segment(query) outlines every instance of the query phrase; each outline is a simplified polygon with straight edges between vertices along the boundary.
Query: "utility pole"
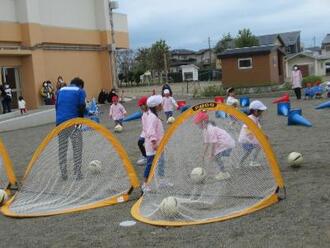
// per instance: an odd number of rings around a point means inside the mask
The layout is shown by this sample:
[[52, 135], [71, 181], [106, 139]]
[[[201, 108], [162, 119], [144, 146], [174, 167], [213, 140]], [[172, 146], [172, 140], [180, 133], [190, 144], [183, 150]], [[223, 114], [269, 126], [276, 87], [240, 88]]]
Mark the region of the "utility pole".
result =
[[316, 37], [314, 35], [313, 40], [314, 47], [316, 47]]
[[166, 83], [168, 83], [168, 71], [167, 56], [165, 51], [164, 53], [164, 62], [165, 76], [166, 76], [165, 79]]
[[208, 38], [209, 52], [209, 59], [210, 67], [209, 76], [209, 80], [211, 80], [211, 78], [212, 74], [211, 76], [212, 70], [212, 55], [211, 51], [212, 53], [211, 46], [211, 40], [209, 36]]
[[118, 80], [117, 69], [116, 52], [116, 48], [115, 35], [113, 17], [113, 9], [117, 9], [118, 7], [118, 2], [114, 1], [109, 1], [109, 11], [110, 19], [111, 37], [111, 56], [112, 74], [112, 88], [118, 88]]

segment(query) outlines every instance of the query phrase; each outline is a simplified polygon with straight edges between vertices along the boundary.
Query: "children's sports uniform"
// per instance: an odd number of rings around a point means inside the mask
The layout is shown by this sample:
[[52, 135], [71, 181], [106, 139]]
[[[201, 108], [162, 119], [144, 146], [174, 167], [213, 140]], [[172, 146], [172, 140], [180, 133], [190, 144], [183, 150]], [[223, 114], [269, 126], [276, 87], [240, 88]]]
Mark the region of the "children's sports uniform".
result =
[[110, 107], [109, 115], [114, 121], [116, 126], [117, 125], [121, 125], [122, 127], [123, 120], [126, 113], [126, 111], [122, 104], [118, 103], [116, 104], [112, 104]]
[[167, 119], [168, 119], [168, 118], [173, 116], [174, 107], [177, 107], [177, 104], [174, 98], [169, 96], [170, 97], [165, 97], [167, 96], [163, 97], [163, 103], [162, 101], [163, 109], [165, 114]]

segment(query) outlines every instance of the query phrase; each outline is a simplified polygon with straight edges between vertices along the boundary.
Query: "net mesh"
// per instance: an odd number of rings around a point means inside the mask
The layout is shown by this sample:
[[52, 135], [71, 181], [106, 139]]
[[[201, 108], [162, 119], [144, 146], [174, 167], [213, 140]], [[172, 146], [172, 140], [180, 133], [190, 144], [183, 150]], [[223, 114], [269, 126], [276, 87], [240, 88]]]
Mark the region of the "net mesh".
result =
[[[251, 207], [273, 194], [277, 187], [274, 177], [265, 157], [264, 151], [258, 145], [249, 150], [239, 142], [239, 135], [243, 124], [230, 115], [225, 118], [214, 111], [208, 111], [210, 119], [216, 126], [226, 131], [235, 141], [235, 145], [230, 154], [215, 157], [203, 156], [205, 147], [202, 129], [192, 122], [194, 117], [188, 118], [177, 128], [164, 147], [163, 154], [157, 162], [153, 176], [150, 182], [151, 191], [145, 192], [139, 206], [139, 215], [148, 221], [187, 222], [208, 222], [213, 219], [217, 219], [238, 213]], [[205, 175], [198, 177], [200, 181], [192, 178], [191, 172], [198, 167], [203, 167]], [[162, 205], [162, 201], [168, 197], [175, 197], [176, 205], [167, 204]]]
[[0, 156], [0, 189], [4, 189], [8, 186], [9, 182], [7, 177], [6, 172], [4, 165], [4, 161], [1, 155]]
[[48, 143], [33, 164], [32, 168], [23, 181], [23, 186], [15, 196], [9, 207], [10, 212], [17, 216], [42, 215], [49, 215], [53, 213], [67, 212], [78, 208], [92, 206], [103, 201], [116, 197], [118, 202], [124, 201], [123, 196], [132, 186], [123, 161], [114, 147], [114, 146], [104, 135], [88, 125], [71, 125], [62, 130], [61, 132], [50, 139]]

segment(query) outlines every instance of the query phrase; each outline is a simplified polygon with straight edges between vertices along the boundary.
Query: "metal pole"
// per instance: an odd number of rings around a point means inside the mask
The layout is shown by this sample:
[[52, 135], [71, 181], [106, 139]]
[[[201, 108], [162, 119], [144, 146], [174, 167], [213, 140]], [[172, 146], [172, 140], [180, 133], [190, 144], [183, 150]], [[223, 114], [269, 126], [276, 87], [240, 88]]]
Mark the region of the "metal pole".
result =
[[117, 72], [116, 53], [116, 48], [115, 35], [113, 17], [113, 13], [112, 8], [111, 1], [109, 1], [109, 12], [110, 18], [111, 36], [111, 55], [112, 73], [112, 83], [113, 88], [118, 88], [118, 78]]

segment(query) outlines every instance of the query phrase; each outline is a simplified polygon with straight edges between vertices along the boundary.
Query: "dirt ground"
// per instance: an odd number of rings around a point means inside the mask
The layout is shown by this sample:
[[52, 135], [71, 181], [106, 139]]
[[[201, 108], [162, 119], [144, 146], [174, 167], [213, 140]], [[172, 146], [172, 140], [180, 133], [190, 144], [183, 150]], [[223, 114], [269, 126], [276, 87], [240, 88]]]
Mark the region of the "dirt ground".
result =
[[[299, 102], [292, 100], [293, 107], [302, 107], [304, 116], [314, 124], [312, 128], [293, 126], [287, 126], [287, 118], [277, 116], [275, 105], [271, 104], [271, 99], [260, 99], [268, 105], [269, 110], [264, 117], [263, 128], [269, 137], [279, 161], [287, 190], [287, 199], [265, 209], [246, 216], [223, 222], [204, 225], [176, 228], [160, 228], [138, 222], [135, 226], [127, 228], [118, 226], [121, 221], [131, 220], [130, 209], [136, 198], [127, 203], [88, 211], [80, 213], [63, 215], [44, 218], [14, 219], [0, 216], [0, 229], [1, 247], [175, 247], [329, 247], [330, 241], [330, 135], [329, 127], [330, 119], [330, 109], [317, 111], [313, 108], [321, 102], [317, 100]], [[9, 152], [15, 167], [16, 173], [20, 179], [33, 153], [42, 140], [53, 127], [52, 125], [38, 127], [0, 134]], [[140, 130], [140, 122], [132, 122], [126, 125], [125, 131], [117, 136], [127, 151], [131, 160], [135, 162], [139, 155], [137, 140]], [[297, 151], [302, 153], [304, 157], [304, 164], [299, 170], [288, 167], [286, 160], [288, 154], [293, 151]], [[135, 102], [125, 104], [128, 112], [136, 111]], [[102, 122], [105, 126], [112, 128], [113, 124], [103, 115]], [[194, 104], [208, 100], [188, 100], [188, 104]], [[136, 166], [138, 174], [142, 176], [143, 168]]]

